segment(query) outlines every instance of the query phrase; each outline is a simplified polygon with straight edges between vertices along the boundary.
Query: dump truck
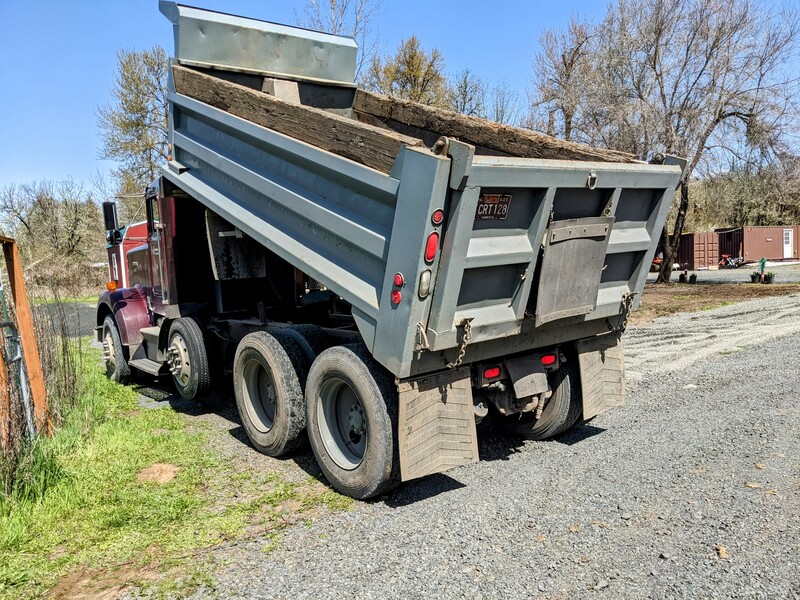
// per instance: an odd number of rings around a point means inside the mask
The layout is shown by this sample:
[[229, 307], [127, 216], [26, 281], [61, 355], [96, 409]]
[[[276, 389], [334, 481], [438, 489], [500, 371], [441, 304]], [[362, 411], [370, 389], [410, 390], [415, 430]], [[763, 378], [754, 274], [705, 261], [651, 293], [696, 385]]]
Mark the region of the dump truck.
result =
[[[510, 434], [537, 441], [557, 436], [624, 401], [622, 331], [640, 296], [684, 162], [668, 156], [642, 163], [629, 154], [568, 143], [542, 134], [366, 91], [355, 84], [357, 45], [353, 39], [163, 2], [159, 9], [173, 23], [175, 47], [168, 85], [170, 154], [158, 180], [146, 190], [147, 242], [125, 253], [129, 287], [108, 289], [98, 300], [97, 329], [109, 377], [124, 382], [134, 371], [172, 379], [183, 398], [201, 398], [215, 384], [231, 386], [242, 425], [254, 449], [271, 456], [285, 456], [308, 442], [327, 480], [339, 491], [360, 500], [385, 493], [398, 483], [478, 461], [476, 424], [489, 413]], [[110, 244], [119, 239], [114, 205], [104, 206]]]

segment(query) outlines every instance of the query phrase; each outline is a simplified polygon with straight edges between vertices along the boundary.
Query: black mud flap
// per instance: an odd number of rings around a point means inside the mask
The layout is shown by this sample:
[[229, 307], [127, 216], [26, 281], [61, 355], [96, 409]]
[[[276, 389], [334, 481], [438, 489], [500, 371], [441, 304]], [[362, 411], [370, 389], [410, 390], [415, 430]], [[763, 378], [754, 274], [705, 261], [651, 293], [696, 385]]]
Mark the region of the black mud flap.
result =
[[546, 234], [538, 292], [535, 320], [536, 327], [555, 320], [591, 313], [595, 308], [607, 248], [614, 217], [592, 217], [551, 222]]

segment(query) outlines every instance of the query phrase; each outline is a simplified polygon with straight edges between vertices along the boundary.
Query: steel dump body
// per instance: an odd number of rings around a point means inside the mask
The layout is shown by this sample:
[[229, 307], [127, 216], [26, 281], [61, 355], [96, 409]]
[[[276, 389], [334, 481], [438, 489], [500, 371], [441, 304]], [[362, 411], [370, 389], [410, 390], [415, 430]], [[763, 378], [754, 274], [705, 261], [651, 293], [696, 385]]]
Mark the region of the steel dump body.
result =
[[[465, 363], [594, 336], [617, 326], [626, 307], [636, 308], [681, 170], [680, 166], [476, 155], [474, 146], [457, 141], [451, 131], [435, 132], [447, 139], [437, 148], [403, 145], [388, 173], [266, 127], [176, 91], [172, 78], [169, 91], [171, 160], [163, 170], [164, 177], [255, 240], [347, 301], [367, 348], [380, 363], [401, 379], [446, 368], [466, 346]], [[434, 259], [425, 261], [426, 244], [433, 231], [441, 235]], [[490, 203], [506, 205], [504, 218], [482, 218]], [[446, 214], [442, 225], [433, 224], [431, 217], [439, 208]], [[425, 272], [430, 271], [430, 291], [421, 294]], [[399, 272], [405, 284], [396, 287], [394, 279]], [[393, 301], [392, 291], [400, 291], [400, 301]]]

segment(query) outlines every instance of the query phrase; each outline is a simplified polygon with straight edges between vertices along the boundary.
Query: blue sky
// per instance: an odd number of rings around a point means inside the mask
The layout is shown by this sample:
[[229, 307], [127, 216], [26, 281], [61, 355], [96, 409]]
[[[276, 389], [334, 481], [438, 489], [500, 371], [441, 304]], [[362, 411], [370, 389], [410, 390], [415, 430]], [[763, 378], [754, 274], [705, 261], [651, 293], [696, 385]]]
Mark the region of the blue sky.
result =
[[[0, 187], [42, 179], [59, 179], [70, 177], [86, 183], [95, 172], [107, 173], [114, 164], [97, 159], [99, 146], [96, 118], [96, 107], [107, 102], [116, 64], [116, 51], [122, 48], [141, 50], [159, 44], [172, 53], [171, 25], [158, 11], [158, 0], [61, 0], [0, 0]], [[385, 0], [374, 23], [385, 51], [393, 51], [401, 39], [415, 33], [426, 49], [437, 47], [444, 55], [449, 73], [468, 67], [479, 76], [491, 81], [506, 80], [523, 93], [529, 78], [539, 33], [545, 28], [564, 26], [572, 13], [594, 18], [602, 13], [606, 2], [586, 0], [567, 2], [510, 0], [481, 1], [467, 0]], [[186, 4], [278, 22], [293, 24], [295, 11], [302, 12], [305, 0], [190, 0]]]

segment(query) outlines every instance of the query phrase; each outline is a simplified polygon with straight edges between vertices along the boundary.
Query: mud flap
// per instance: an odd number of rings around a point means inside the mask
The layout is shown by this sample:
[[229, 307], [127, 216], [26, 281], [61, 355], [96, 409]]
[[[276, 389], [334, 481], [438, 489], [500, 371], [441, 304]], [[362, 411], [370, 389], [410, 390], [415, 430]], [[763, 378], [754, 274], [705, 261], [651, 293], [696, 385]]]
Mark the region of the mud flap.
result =
[[579, 356], [579, 361], [582, 391], [583, 419], [587, 420], [608, 410], [623, 404], [625, 395], [624, 358], [622, 343], [618, 335], [614, 334], [609, 334], [579, 340], [576, 345]]
[[399, 396], [399, 412], [398, 441], [402, 481], [406, 481], [478, 461], [478, 447], [473, 405], [471, 380], [469, 367], [402, 382], [398, 385]]
[[535, 325], [538, 326], [556, 320], [590, 313], [595, 310], [598, 292], [611, 229], [614, 221], [613, 217], [593, 217], [588, 218], [554, 221], [550, 224], [545, 240], [536, 308]]

